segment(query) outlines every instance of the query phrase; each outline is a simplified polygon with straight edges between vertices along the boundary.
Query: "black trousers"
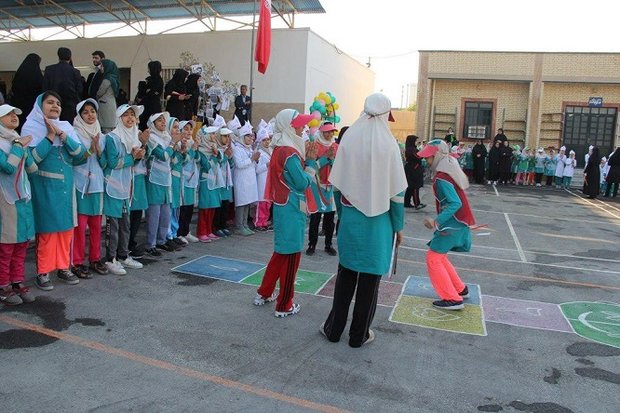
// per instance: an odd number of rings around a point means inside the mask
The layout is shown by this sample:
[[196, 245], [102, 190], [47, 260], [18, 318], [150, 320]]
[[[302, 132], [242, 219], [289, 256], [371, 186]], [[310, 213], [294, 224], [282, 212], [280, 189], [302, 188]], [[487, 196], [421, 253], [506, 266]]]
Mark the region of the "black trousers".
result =
[[541, 184], [542, 180], [543, 173], [535, 173], [535, 183], [537, 184]]
[[332, 309], [324, 325], [324, 330], [329, 341], [338, 342], [346, 326], [350, 304], [355, 292], [355, 302], [349, 334], [349, 346], [354, 347], [359, 347], [369, 338], [369, 328], [374, 318], [381, 276], [378, 275], [356, 272], [339, 265], [335, 287]]
[[419, 188], [417, 187], [408, 186], [405, 192], [404, 199], [404, 205], [407, 206], [411, 206], [411, 201], [413, 198], [413, 206], [418, 207], [421, 203], [419, 193]]
[[214, 215], [213, 228], [214, 230], [218, 230], [227, 229], [227, 225], [226, 224], [229, 205], [230, 201], [224, 200], [226, 201], [222, 201], [221, 206], [217, 208]]
[[187, 236], [190, 232], [190, 224], [192, 219], [194, 206], [192, 205], [180, 206], [179, 217], [179, 227], [177, 231], [177, 236]]
[[315, 213], [310, 215], [309, 234], [309, 246], [316, 246], [318, 239], [319, 229], [319, 225], [321, 220], [321, 216], [323, 216], [323, 227], [325, 235], [325, 247], [332, 247], [332, 240], [335, 228], [335, 224], [334, 220], [335, 216], [335, 211], [331, 212], [321, 213]]
[[546, 176], [546, 186], [551, 186], [553, 184], [554, 176]]
[[128, 246], [130, 251], [134, 250], [138, 245], [136, 241], [136, 237], [139, 230], [142, 218], [143, 211], [141, 210], [130, 211], [129, 241]]

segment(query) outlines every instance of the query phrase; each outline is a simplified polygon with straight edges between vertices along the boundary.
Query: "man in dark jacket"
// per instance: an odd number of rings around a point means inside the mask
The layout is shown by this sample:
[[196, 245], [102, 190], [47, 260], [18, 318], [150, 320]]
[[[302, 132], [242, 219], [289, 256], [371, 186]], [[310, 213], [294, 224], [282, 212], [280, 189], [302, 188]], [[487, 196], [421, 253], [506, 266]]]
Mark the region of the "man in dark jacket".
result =
[[71, 62], [71, 50], [64, 47], [59, 47], [58, 52], [59, 63], [45, 67], [43, 82], [43, 91], [52, 90], [58, 93], [62, 100], [62, 110], [60, 120], [72, 122], [76, 115], [76, 104], [80, 102], [83, 90], [82, 78], [80, 72], [74, 68]]
[[86, 83], [83, 94], [83, 99], [92, 98], [97, 99], [96, 95], [99, 88], [101, 84], [103, 79], [102, 66], [102, 62], [105, 58], [105, 53], [99, 50], [97, 50], [92, 53], [92, 60], [95, 71], [89, 74]]
[[235, 99], [235, 114], [243, 127], [246, 121], [251, 121], [251, 97], [246, 95], [247, 91], [247, 86], [243, 84], [240, 88], [240, 94]]

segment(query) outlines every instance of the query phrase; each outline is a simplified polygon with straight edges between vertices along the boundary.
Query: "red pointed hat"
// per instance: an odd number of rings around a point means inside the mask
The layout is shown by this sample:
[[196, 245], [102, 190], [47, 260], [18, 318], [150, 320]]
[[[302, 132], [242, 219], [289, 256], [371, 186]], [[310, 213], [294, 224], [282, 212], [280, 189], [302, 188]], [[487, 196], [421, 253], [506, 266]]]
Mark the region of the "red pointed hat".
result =
[[293, 128], [299, 128], [304, 126], [314, 119], [314, 115], [300, 113], [292, 119], [291, 123], [290, 123]]

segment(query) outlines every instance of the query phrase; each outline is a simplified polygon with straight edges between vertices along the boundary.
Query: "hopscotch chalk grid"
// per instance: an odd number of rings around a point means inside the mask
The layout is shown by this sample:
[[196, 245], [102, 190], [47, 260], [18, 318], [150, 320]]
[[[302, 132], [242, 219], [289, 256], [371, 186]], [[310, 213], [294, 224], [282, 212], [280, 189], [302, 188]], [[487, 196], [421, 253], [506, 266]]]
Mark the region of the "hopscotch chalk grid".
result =
[[238, 283], [242, 280], [264, 269], [266, 265], [256, 263], [215, 256], [206, 255], [171, 269], [173, 272], [186, 274], [203, 277], [211, 278]]
[[[299, 270], [297, 272], [295, 283], [295, 293], [304, 293], [316, 295], [333, 276], [333, 274], [328, 273]], [[264, 268], [259, 271], [239, 281], [243, 284], [256, 286], [260, 285], [266, 269]]]
[[432, 302], [438, 298], [428, 278], [426, 277], [409, 276], [403, 286], [401, 295], [389, 318], [392, 322], [452, 332], [482, 336], [486, 336], [487, 334], [483, 311], [481, 306], [480, 289], [477, 284], [467, 284], [470, 296], [465, 302], [465, 309], [458, 311], [442, 310], [432, 306]]
[[576, 334], [584, 338], [600, 343], [615, 347], [620, 348], [620, 305], [614, 303], [594, 302], [570, 302], [559, 305], [564, 315], [573, 328]]
[[573, 333], [571, 326], [562, 313], [560, 306], [556, 304], [525, 300], [483, 295], [482, 298], [485, 316], [485, 321], [520, 327], [562, 332]]

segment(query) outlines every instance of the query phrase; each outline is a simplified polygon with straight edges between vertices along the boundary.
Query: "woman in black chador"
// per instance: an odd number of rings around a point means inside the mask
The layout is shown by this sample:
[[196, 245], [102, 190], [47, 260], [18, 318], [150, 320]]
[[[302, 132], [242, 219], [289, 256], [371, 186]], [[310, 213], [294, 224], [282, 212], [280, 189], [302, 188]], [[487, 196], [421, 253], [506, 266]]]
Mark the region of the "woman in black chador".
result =
[[510, 147], [508, 141], [504, 141], [502, 146], [500, 146], [499, 168], [500, 182], [501, 184], [506, 185], [510, 182], [511, 170], [513, 151]]
[[501, 147], [500, 149], [501, 141], [495, 141], [492, 147], [489, 152], [488, 177], [488, 183], [496, 184], [499, 179], [499, 166]]
[[474, 179], [476, 184], [483, 184], [484, 182], [485, 166], [486, 158], [488, 154], [487, 148], [485, 146], [482, 139], [479, 139], [477, 143], [472, 150], [473, 167], [473, 171]]
[[140, 117], [140, 130], [146, 129], [148, 120], [151, 115], [162, 112], [161, 103], [164, 85], [161, 75], [162, 67], [160, 61], [151, 61], [148, 64], [149, 75], [146, 79], [146, 83], [144, 87], [144, 93], [141, 97], [140, 104], [144, 106], [144, 111]]
[[21, 130], [21, 127], [25, 122], [27, 116], [33, 108], [36, 98], [42, 91], [43, 76], [40, 67], [41, 57], [34, 53], [28, 54], [17, 70], [12, 82], [10, 104], [20, 109], [22, 113], [19, 117], [20, 121], [17, 130], [18, 134]]
[[[408, 186], [405, 192], [404, 203], [405, 208], [410, 208], [421, 209], [426, 206], [420, 202], [419, 190], [423, 185], [423, 167], [420, 159], [417, 155], [416, 141], [418, 137], [414, 135], [409, 135], [406, 140], [405, 147], [405, 163], [404, 168]], [[410, 203], [413, 197], [413, 205]]]
[[600, 153], [599, 148], [595, 146], [592, 150], [592, 152], [589, 157], [588, 162], [583, 172], [584, 174], [584, 188], [583, 193], [591, 199], [595, 199], [599, 195], [600, 187]]
[[185, 81], [188, 76], [188, 72], [182, 69], [177, 69], [174, 73], [173, 78], [165, 85], [164, 94], [167, 102], [166, 107], [166, 111], [169, 112], [170, 116], [181, 120], [185, 120], [185, 104], [189, 97], [186, 93], [186, 88]]

